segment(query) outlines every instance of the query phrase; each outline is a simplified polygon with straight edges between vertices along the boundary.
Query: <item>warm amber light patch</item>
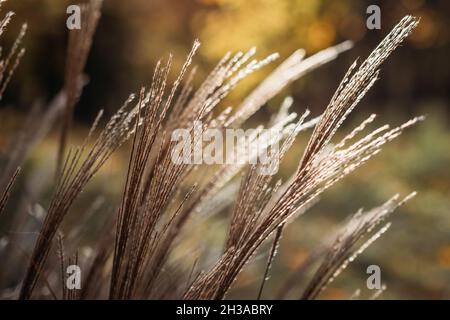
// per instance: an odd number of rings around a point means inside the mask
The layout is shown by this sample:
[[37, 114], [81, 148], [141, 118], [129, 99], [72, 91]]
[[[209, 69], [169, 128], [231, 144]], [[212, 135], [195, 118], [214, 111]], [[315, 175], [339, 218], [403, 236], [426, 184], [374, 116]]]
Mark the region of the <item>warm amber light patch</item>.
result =
[[441, 247], [438, 251], [437, 257], [438, 263], [442, 266], [450, 268], [450, 245], [446, 245], [446, 246]]

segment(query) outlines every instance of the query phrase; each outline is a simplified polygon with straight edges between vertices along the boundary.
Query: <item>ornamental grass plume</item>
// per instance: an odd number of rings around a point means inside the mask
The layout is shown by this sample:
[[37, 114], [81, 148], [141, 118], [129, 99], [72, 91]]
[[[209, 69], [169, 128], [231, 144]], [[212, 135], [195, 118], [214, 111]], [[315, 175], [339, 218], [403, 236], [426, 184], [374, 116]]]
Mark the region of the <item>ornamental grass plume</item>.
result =
[[[419, 23], [413, 16], [405, 16], [363, 62], [355, 61], [350, 67], [324, 111], [319, 117], [311, 118], [307, 109], [300, 116], [288, 109], [294, 103], [290, 97], [286, 98], [279, 111], [264, 127], [275, 129], [281, 133], [276, 139], [265, 139], [264, 149], [280, 143], [280, 160], [293, 144], [297, 136], [312, 128], [312, 134], [295, 171], [289, 179], [282, 181], [275, 175], [262, 175], [259, 164], [226, 163], [217, 166], [211, 174], [203, 165], [173, 162], [172, 156], [177, 144], [170, 138], [175, 129], [183, 128], [196, 135], [195, 124], [200, 120], [204, 129], [239, 128], [254, 114], [285, 87], [305, 74], [332, 60], [352, 47], [351, 42], [344, 42], [305, 58], [304, 50], [298, 50], [281, 63], [235, 108], [217, 109], [221, 102], [244, 78], [278, 59], [277, 53], [256, 60], [256, 49], [225, 55], [196, 90], [193, 84], [196, 68], [192, 66], [200, 43], [196, 39], [175, 80], [170, 84], [169, 73], [172, 68], [172, 56], [159, 61], [154, 70], [151, 83], [136, 94], [131, 94], [105, 125], [101, 120], [102, 112], [96, 118], [84, 142], [78, 147], [66, 148], [73, 110], [82, 92], [84, 68], [100, 15], [101, 1], [91, 0], [82, 11], [88, 22], [84, 29], [70, 34], [63, 87], [48, 106], [36, 105], [30, 112], [30, 117], [11, 144], [8, 160], [0, 175], [0, 214], [4, 208], [11, 192], [15, 192], [14, 182], [20, 178], [19, 170], [32, 150], [45, 136], [59, 119], [63, 123], [56, 167], [57, 177], [49, 205], [44, 211], [44, 218], [31, 252], [27, 257], [27, 267], [20, 284], [7, 287], [4, 274], [0, 273], [0, 296], [24, 299], [52, 297], [56, 299], [155, 299], [172, 298], [195, 299], [224, 299], [239, 274], [265, 243], [270, 242], [267, 263], [256, 298], [261, 298], [284, 229], [291, 221], [306, 213], [324, 191], [379, 153], [382, 147], [424, 117], [416, 117], [397, 127], [381, 126], [366, 133], [362, 133], [376, 118], [372, 115], [338, 141], [332, 140], [340, 126], [378, 79], [381, 65]], [[302, 281], [303, 291], [298, 298], [314, 299], [371, 243], [387, 230], [390, 224], [384, 222], [394, 210], [412, 197], [414, 193], [400, 200], [398, 195], [377, 208], [355, 214], [302, 265], [283, 287], [278, 297], [283, 298], [293, 290], [293, 282]], [[76, 246], [82, 225], [72, 225], [70, 234], [62, 235], [61, 227], [80, 194], [113, 154], [127, 142], [131, 146], [123, 191], [113, 214], [96, 212], [105, 222], [96, 242], [89, 247], [93, 254], [86, 258], [79, 255]], [[178, 265], [169, 258], [183, 237], [183, 231], [192, 219], [213, 215], [231, 206], [227, 234], [220, 257], [212, 265], [200, 256], [192, 266]], [[0, 59], [0, 96], [4, 90], [23, 55], [22, 42], [26, 29], [24, 25], [9, 53]], [[83, 271], [82, 289], [75, 292], [65, 286], [65, 267], [73, 264], [79, 265]], [[0, 249], [4, 266], [24, 259], [14, 259], [13, 246], [7, 245]], [[0, 23], [0, 37], [14, 14], [8, 13]], [[15, 230], [21, 230], [23, 219], [13, 220]], [[164, 270], [177, 270], [170, 279], [164, 276]], [[254, 148], [260, 129], [249, 143]], [[67, 243], [75, 253], [67, 254]], [[203, 175], [193, 184], [189, 181]]]

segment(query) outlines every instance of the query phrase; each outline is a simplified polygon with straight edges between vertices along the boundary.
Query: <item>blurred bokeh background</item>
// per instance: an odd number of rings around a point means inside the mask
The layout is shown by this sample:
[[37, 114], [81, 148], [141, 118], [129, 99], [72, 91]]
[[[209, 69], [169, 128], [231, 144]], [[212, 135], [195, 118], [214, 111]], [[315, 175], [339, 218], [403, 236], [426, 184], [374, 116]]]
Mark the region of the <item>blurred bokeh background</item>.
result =
[[[419, 114], [427, 115], [426, 121], [405, 132], [400, 138], [385, 147], [382, 153], [325, 193], [318, 204], [286, 229], [271, 277], [267, 284], [266, 295], [271, 296], [326, 235], [330, 234], [343, 219], [361, 207], [368, 208], [381, 204], [397, 192], [404, 195], [416, 189], [418, 196], [395, 213], [391, 229], [361, 256], [323, 293], [322, 298], [346, 298], [360, 287], [365, 297], [370, 293], [365, 289], [367, 265], [378, 264], [382, 271], [382, 280], [388, 287], [382, 298], [450, 299], [450, 117], [450, 36], [449, 32], [450, 2], [443, 0], [360, 1], [284, 0], [105, 0], [103, 12], [86, 69], [90, 80], [76, 109], [72, 142], [82, 136], [101, 107], [111, 114], [129, 94], [150, 82], [153, 68], [158, 59], [173, 52], [175, 60], [174, 74], [183, 61], [195, 38], [199, 38], [202, 45], [194, 61], [198, 68], [196, 79], [198, 84], [227, 51], [245, 50], [257, 46], [259, 58], [276, 51], [282, 58], [248, 78], [223, 102], [222, 106], [235, 105], [283, 59], [298, 48], [305, 48], [308, 55], [347, 39], [354, 41], [354, 48], [333, 61], [292, 84], [260, 111], [250, 122], [264, 122], [270, 113], [275, 111], [284, 97], [289, 94], [295, 99], [294, 109], [300, 112], [307, 107], [316, 115], [323, 111], [349, 65], [358, 57], [364, 58], [404, 15], [410, 14], [421, 17], [420, 25], [404, 45], [395, 52], [382, 67], [381, 78], [344, 125], [341, 133], [371, 113], [378, 113], [378, 124], [397, 124]], [[65, 53], [67, 41], [66, 8], [74, 1], [58, 0], [21, 0], [8, 2], [5, 7], [17, 13], [2, 41], [10, 45], [23, 22], [27, 22], [30, 28], [25, 40], [27, 51], [0, 105], [0, 152], [4, 151], [34, 100], [50, 100], [63, 86]], [[40, 190], [34, 197], [45, 208], [49, 197], [55, 161], [57, 135], [55, 130], [36, 149], [28, 160], [20, 181], [23, 186], [27, 178], [39, 181]], [[101, 203], [104, 208], [112, 208], [122, 188], [127, 158], [126, 151], [117, 154], [89, 187], [80, 206], [82, 211], [100, 193], [105, 200]], [[255, 298], [265, 259], [260, 259], [246, 268], [229, 296], [239, 298]], [[218, 216], [215, 227], [202, 230], [202, 240], [219, 249], [225, 233], [226, 219]], [[308, 135], [304, 133], [281, 166], [281, 175], [288, 175], [296, 167]], [[366, 7], [375, 3], [381, 7], [381, 30], [366, 29]], [[0, 226], [0, 232], [9, 232], [7, 223]]]

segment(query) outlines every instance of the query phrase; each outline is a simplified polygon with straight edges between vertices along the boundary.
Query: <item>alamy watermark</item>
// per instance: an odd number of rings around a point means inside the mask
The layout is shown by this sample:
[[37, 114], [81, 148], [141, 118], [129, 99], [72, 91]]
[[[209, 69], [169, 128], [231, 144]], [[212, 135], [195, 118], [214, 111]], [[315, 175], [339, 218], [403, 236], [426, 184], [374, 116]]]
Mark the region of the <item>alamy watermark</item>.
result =
[[66, 12], [69, 15], [66, 21], [66, 25], [69, 30], [72, 30], [77, 29], [77, 30], [81, 29], [81, 7], [78, 5], [71, 5], [67, 7]]
[[379, 6], [377, 5], [369, 5], [366, 10], [366, 13], [369, 14], [369, 15], [366, 21], [366, 27], [370, 30], [377, 29], [381, 29], [381, 10]]
[[80, 290], [81, 288], [81, 268], [77, 265], [69, 265], [66, 270], [66, 272], [68, 276], [66, 280], [66, 285], [67, 289], [72, 290]]
[[228, 164], [239, 165], [243, 164], [258, 165], [259, 173], [263, 175], [272, 175], [277, 173], [279, 168], [279, 143], [282, 133], [276, 129], [232, 129], [206, 128], [201, 121], [195, 121], [192, 129], [176, 129], [172, 132], [171, 141], [175, 144], [172, 150], [171, 159], [175, 164], [205, 164], [209, 165], [218, 164]]
[[382, 289], [381, 276], [381, 268], [377, 265], [369, 265], [367, 268], [366, 273], [370, 275], [367, 279], [366, 281], [366, 285], [368, 289], [372, 290], [376, 289], [378, 290]]

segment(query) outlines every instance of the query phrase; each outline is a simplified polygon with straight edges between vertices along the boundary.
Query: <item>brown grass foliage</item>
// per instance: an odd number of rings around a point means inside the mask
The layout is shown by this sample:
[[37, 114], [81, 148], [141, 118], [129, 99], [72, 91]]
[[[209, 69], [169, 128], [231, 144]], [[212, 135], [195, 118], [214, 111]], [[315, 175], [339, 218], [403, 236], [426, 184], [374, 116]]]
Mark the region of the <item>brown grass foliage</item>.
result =
[[[12, 140], [8, 161], [1, 172], [0, 213], [4, 208], [22, 165], [31, 151], [60, 118], [62, 127], [54, 191], [33, 250], [27, 257], [28, 265], [18, 288], [2, 287], [0, 291], [1, 296], [24, 299], [37, 298], [87, 299], [96, 298], [126, 299], [169, 298], [198, 299], [223, 299], [238, 275], [264, 243], [269, 243], [267, 264], [259, 292], [254, 296], [260, 298], [284, 228], [291, 221], [306, 212], [324, 191], [378, 153], [383, 145], [401, 134], [403, 130], [422, 119], [417, 117], [397, 127], [381, 126], [365, 134], [361, 134], [376, 117], [372, 115], [339, 141], [331, 142], [337, 130], [379, 77], [379, 67], [417, 25], [418, 20], [410, 16], [404, 17], [364, 61], [352, 64], [320, 117], [308, 119], [309, 110], [299, 116], [288, 111], [293, 99], [288, 98], [267, 126], [282, 133], [278, 139], [267, 141], [266, 148], [280, 142], [280, 158], [284, 156], [299, 133], [313, 127], [313, 131], [296, 170], [287, 181], [276, 180], [276, 176], [262, 175], [259, 165], [223, 164], [192, 185], [188, 183], [204, 169], [201, 165], [175, 164], [170, 157], [176, 144], [169, 139], [174, 129], [183, 128], [196, 135], [194, 122], [202, 121], [204, 128], [238, 128], [286, 86], [308, 72], [333, 59], [340, 53], [351, 48], [351, 43], [345, 42], [306, 58], [303, 50], [296, 51], [282, 63], [234, 109], [228, 107], [219, 113], [216, 107], [241, 80], [279, 57], [274, 54], [259, 60], [254, 58], [255, 49], [234, 54], [227, 53], [196, 90], [191, 83], [196, 71], [191, 65], [200, 43], [195, 41], [175, 81], [170, 85], [168, 78], [173, 58], [157, 63], [150, 86], [130, 96], [104, 126], [98, 115], [83, 145], [65, 150], [73, 112], [83, 87], [83, 71], [100, 14], [101, 1], [93, 0], [82, 9], [83, 29], [70, 32], [64, 86], [47, 107], [34, 106], [20, 133]], [[379, 207], [353, 215], [336, 234], [325, 241], [289, 279], [276, 297], [283, 298], [291, 291], [296, 282], [303, 282], [304, 290], [300, 298], [313, 300], [359, 254], [388, 228], [389, 224], [380, 225], [392, 211], [410, 198], [412, 194], [401, 201], [397, 195]], [[82, 225], [74, 225], [72, 235], [63, 236], [59, 231], [77, 197], [115, 151], [128, 140], [131, 148], [123, 193], [114, 218], [106, 221], [97, 242], [92, 244], [93, 255], [88, 259], [79, 259], [76, 248], [68, 259], [64, 245], [75, 239]], [[168, 257], [182, 239], [182, 230], [193, 216], [211, 215], [231, 206], [227, 235], [221, 256], [212, 264], [198, 258], [192, 267], [174, 263]], [[0, 95], [6, 86], [25, 51], [19, 48], [26, 30], [24, 26], [8, 54], [0, 59]], [[65, 268], [71, 264], [81, 265], [83, 272], [83, 288], [79, 291], [68, 290], [65, 285]], [[14, 247], [7, 245], [2, 250], [2, 268], [11, 268], [22, 259], [14, 259]], [[237, 196], [227, 188], [243, 172]], [[11, 19], [13, 13], [8, 13], [0, 23], [0, 36]], [[161, 276], [164, 269], [178, 269], [170, 279]], [[20, 230], [24, 219], [15, 219], [14, 229]], [[57, 252], [58, 259], [49, 259], [51, 252]], [[305, 275], [313, 273], [308, 280]]]

